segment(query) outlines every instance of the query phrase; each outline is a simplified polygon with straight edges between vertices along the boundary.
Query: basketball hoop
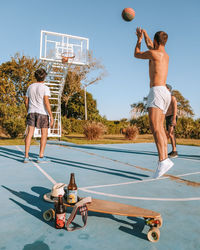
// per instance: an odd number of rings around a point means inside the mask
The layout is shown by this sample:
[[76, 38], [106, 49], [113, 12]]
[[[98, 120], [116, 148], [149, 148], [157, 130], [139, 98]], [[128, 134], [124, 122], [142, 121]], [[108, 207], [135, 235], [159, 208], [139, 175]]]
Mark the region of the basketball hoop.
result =
[[62, 63], [64, 64], [69, 62], [68, 61], [70, 58], [71, 60], [75, 58], [75, 55], [73, 53], [65, 52], [61, 54], [62, 59]]

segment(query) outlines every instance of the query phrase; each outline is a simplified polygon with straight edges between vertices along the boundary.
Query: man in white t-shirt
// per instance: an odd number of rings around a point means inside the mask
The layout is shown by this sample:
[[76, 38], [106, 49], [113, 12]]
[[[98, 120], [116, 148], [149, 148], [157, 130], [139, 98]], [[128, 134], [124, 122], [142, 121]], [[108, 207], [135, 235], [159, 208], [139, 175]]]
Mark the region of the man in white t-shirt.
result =
[[[29, 152], [32, 136], [33, 136], [35, 127], [41, 129], [40, 151], [39, 156], [37, 160], [37, 162], [41, 163], [46, 161], [46, 158], [44, 156], [44, 152], [46, 144], [49, 126], [52, 127], [54, 122], [49, 101], [50, 91], [49, 87], [47, 87], [44, 83], [45, 78], [47, 74], [45, 70], [41, 68], [41, 69], [36, 70], [35, 75], [37, 82], [30, 85], [27, 90], [26, 94], [25, 103], [28, 112], [27, 119], [27, 123], [28, 129], [27, 134], [25, 140], [25, 154], [24, 163], [27, 163], [29, 160]], [[49, 122], [49, 116], [50, 118], [50, 125]]]

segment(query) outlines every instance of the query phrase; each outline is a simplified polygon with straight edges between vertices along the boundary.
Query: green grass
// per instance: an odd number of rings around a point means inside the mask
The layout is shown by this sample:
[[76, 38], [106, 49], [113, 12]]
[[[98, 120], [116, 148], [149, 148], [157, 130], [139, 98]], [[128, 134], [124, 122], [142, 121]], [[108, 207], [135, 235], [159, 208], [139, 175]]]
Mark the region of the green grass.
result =
[[[154, 142], [153, 136], [148, 134], [144, 135], [138, 135], [138, 137], [134, 140], [128, 140], [122, 135], [105, 135], [102, 139], [96, 140], [88, 140], [81, 134], [72, 134], [65, 136], [61, 137], [61, 141], [65, 141], [77, 144], [112, 144], [133, 143], [147, 143]], [[24, 145], [24, 138], [15, 138], [17, 139], [5, 138], [1, 137], [0, 140], [0, 145]], [[200, 146], [200, 139], [177, 139], [177, 144], [179, 145], [183, 145]], [[39, 145], [39, 141], [34, 140], [33, 138], [31, 145]], [[54, 140], [54, 138], [50, 138], [50, 140]]]
[[[138, 140], [137, 139], [133, 141], [125, 139], [123, 135], [106, 135], [102, 138], [97, 140], [88, 140], [83, 136], [85, 135], [77, 134], [73, 134], [61, 138], [62, 141], [66, 141], [77, 144], [115, 144], [128, 143], [132, 143], [143, 142], [140, 140], [142, 139]], [[151, 139], [146, 137], [145, 141], [142, 141], [144, 142], [151, 141]]]
[[[0, 136], [0, 145], [25, 145], [24, 138], [18, 138], [14, 139], [8, 138], [3, 137], [2, 139]], [[38, 145], [39, 143], [34, 139], [32, 139], [31, 144], [32, 145]]]
[[[147, 143], [154, 142], [153, 136], [151, 134], [139, 135], [138, 136], [135, 140], [128, 140], [122, 135], [106, 135], [101, 139], [92, 141], [85, 139], [84, 135], [80, 134], [71, 134], [67, 136], [61, 138], [61, 140], [66, 141], [77, 144], [107, 144], [134, 143]], [[182, 145], [200, 146], [200, 139], [177, 139], [177, 144]]]

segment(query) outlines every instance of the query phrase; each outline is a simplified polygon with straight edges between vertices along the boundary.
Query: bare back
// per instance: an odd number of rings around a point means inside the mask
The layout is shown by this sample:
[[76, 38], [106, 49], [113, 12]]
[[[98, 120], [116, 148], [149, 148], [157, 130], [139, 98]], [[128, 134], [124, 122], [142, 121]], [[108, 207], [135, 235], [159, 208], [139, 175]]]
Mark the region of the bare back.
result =
[[153, 58], [149, 60], [149, 71], [150, 83], [150, 87], [159, 86], [165, 86], [166, 84], [167, 77], [168, 71], [169, 57], [167, 53], [163, 50], [159, 50], [159, 49], [157, 50], [151, 50], [152, 57]]
[[176, 96], [171, 96], [171, 102], [167, 111], [166, 116], [172, 116], [170, 115], [175, 116], [177, 115], [177, 101], [175, 97]]

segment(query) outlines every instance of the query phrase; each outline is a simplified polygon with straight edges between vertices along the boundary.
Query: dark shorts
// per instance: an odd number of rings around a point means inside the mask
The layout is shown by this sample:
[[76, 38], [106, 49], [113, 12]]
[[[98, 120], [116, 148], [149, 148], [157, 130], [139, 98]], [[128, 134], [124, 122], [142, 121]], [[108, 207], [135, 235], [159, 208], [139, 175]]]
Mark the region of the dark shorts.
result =
[[[169, 126], [171, 126], [176, 127], [174, 126], [173, 125], [172, 123], [173, 119], [173, 115], [169, 115], [171, 116], [166, 116], [166, 126], [167, 132], [169, 130]], [[176, 122], [177, 120], [177, 115], [176, 117]]]
[[35, 113], [29, 113], [27, 116], [26, 120], [27, 124], [27, 125], [39, 128], [49, 128], [49, 117], [50, 116], [41, 114]]

